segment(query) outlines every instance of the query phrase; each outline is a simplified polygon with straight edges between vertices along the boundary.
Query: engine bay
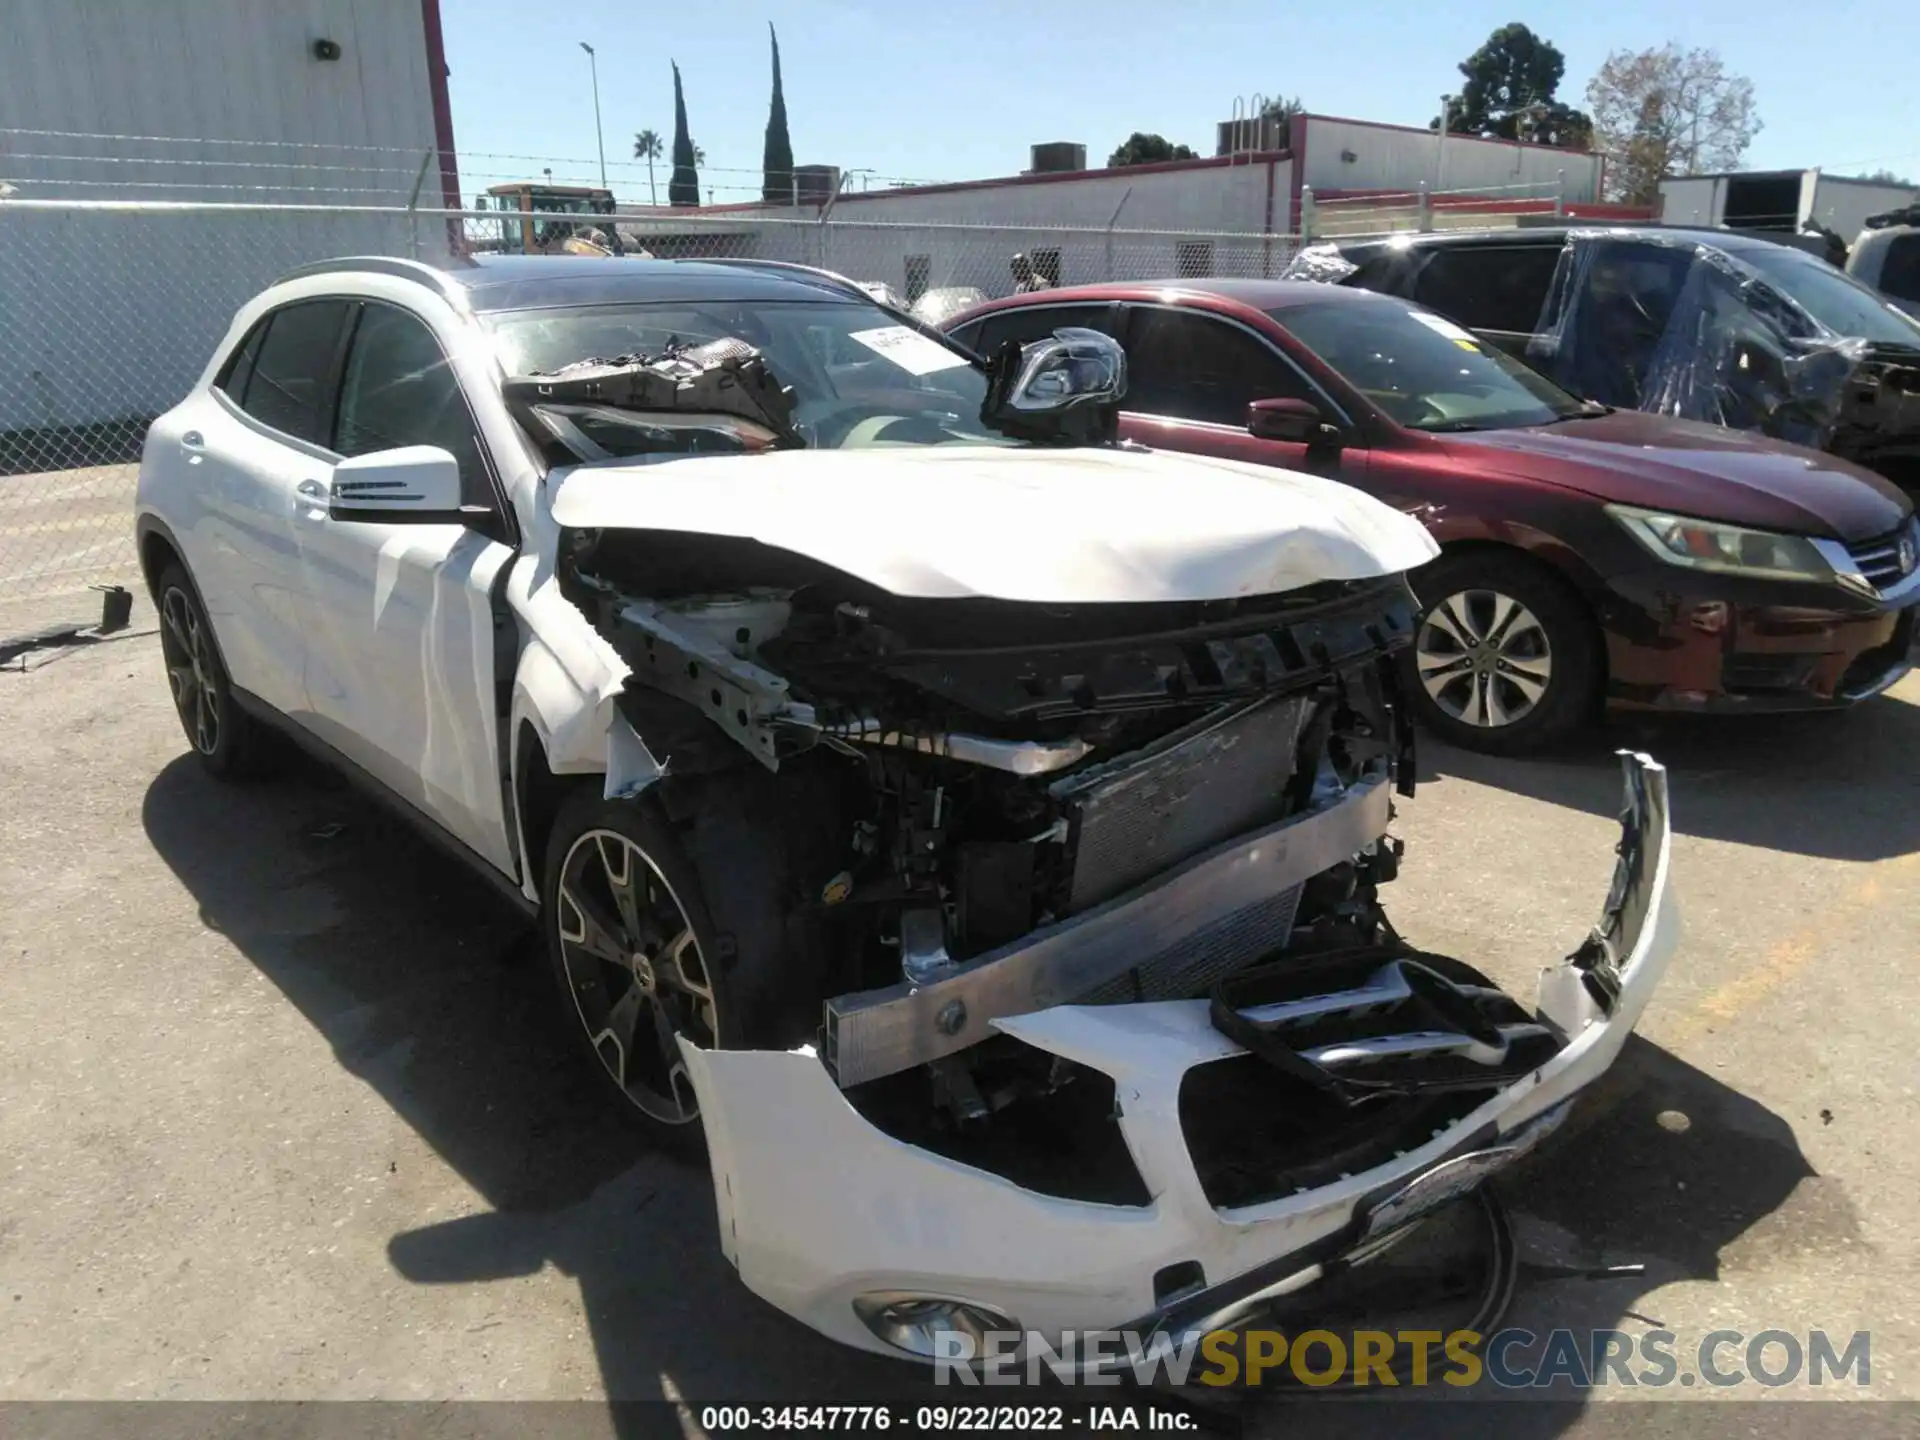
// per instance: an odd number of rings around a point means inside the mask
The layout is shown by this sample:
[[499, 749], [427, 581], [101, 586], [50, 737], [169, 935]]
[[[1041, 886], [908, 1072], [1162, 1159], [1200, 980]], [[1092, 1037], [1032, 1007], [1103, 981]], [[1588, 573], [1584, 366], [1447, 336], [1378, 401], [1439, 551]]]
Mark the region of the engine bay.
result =
[[[1414, 601], [1400, 575], [1224, 601], [1050, 606], [983, 599], [902, 599], [800, 555], [736, 538], [628, 530], [567, 533], [561, 585], [631, 668], [617, 707], [650, 758], [659, 802], [688, 819], [748, 795], [758, 832], [776, 829], [775, 858], [734, 848], [712, 861], [778, 886], [779, 1001], [763, 1009], [756, 1047], [812, 1047], [854, 1108], [894, 1137], [1066, 1197], [1144, 1204], [1117, 1128], [1112, 1079], [1002, 1033], [995, 1022], [1051, 1006], [1215, 999], [1248, 978], [1332, 974], [1363, 1000], [1317, 1010], [1301, 1032], [1306, 1072], [1231, 1064], [1194, 1071], [1197, 1115], [1249, 1084], [1298, 1088], [1310, 1124], [1282, 1126], [1284, 1163], [1222, 1160], [1221, 1195], [1262, 1194], [1358, 1146], [1392, 1145], [1536, 1064], [1557, 1042], [1466, 966], [1409, 952], [1382, 912], [1378, 891], [1398, 870], [1400, 846], [1386, 835], [1391, 793], [1413, 793], [1412, 733], [1397, 692], [1396, 655], [1411, 635]], [[1411, 1024], [1426, 1041], [1369, 1052], [1366, 1043]]]

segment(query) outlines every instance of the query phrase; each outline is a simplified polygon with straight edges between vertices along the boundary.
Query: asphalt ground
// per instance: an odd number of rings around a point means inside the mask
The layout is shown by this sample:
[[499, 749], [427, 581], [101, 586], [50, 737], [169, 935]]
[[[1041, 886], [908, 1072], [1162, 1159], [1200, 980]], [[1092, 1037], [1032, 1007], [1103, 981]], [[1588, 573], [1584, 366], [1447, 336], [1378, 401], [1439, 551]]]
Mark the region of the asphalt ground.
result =
[[[549, 1027], [546, 982], [523, 929], [487, 888], [327, 775], [305, 767], [253, 787], [217, 784], [186, 753], [143, 599], [129, 635], [24, 657], [0, 686], [0, 1400], [673, 1400], [661, 1413], [696, 1426], [703, 1406], [797, 1395], [857, 1400], [886, 1386], [951, 1401], [899, 1364], [838, 1349], [751, 1297], [719, 1254], [708, 1176], [649, 1152], [599, 1101]], [[1685, 941], [1636, 1041], [1564, 1133], [1502, 1186], [1526, 1259], [1508, 1324], [1675, 1332], [1682, 1375], [1662, 1388], [1596, 1382], [1520, 1427], [1532, 1434], [1601, 1433], [1617, 1400], [1920, 1399], [1920, 1201], [1920, 1009], [1910, 989], [1920, 928], [1920, 679], [1847, 713], [1727, 723], [1615, 724], [1549, 761], [1499, 762], [1425, 745], [1420, 788], [1395, 825], [1408, 850], [1391, 913], [1412, 941], [1468, 959], [1530, 995], [1532, 974], [1579, 943], [1604, 898], [1617, 831], [1619, 744], [1647, 749], [1670, 766]], [[1688, 1384], [1700, 1339], [1712, 1331], [1870, 1334], [1870, 1383]], [[1278, 1394], [1233, 1401], [1251, 1434], [1295, 1428]], [[1547, 1266], [1643, 1265], [1644, 1273], [1597, 1280], [1545, 1273]], [[1920, 1408], [1891, 1406], [1888, 1433], [1915, 1433]], [[1677, 1429], [1697, 1434], [1705, 1412], [1660, 1406]], [[1744, 1341], [1718, 1353], [1726, 1369], [1744, 1370]], [[1848, 1406], [1845, 1434], [1864, 1433], [1868, 1412]]]

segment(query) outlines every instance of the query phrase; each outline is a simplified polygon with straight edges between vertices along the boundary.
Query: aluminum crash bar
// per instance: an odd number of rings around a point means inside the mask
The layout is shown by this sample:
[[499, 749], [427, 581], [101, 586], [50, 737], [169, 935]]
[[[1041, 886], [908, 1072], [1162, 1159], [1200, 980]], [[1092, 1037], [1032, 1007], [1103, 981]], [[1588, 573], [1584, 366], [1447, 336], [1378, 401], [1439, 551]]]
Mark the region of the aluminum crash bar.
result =
[[822, 1059], [842, 1089], [924, 1064], [976, 1045], [990, 1036], [994, 1020], [1070, 1003], [1248, 908], [1349, 859], [1384, 834], [1390, 817], [1390, 781], [1381, 769], [1326, 804], [1224, 843], [1106, 903], [1028, 935], [966, 963], [932, 984], [916, 987], [910, 983], [837, 997], [826, 1002]]

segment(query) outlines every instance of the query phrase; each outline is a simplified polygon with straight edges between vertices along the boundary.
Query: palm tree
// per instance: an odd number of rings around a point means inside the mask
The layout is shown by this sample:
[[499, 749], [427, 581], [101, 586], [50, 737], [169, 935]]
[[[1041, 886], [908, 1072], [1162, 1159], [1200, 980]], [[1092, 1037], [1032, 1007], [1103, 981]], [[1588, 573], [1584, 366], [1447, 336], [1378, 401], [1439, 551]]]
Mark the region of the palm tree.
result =
[[655, 187], [653, 162], [664, 155], [664, 143], [660, 135], [651, 128], [636, 133], [634, 147], [634, 158], [647, 160], [649, 172], [650, 203], [657, 205], [657, 191]]
[[694, 147], [694, 162], [697, 167], [704, 167], [706, 160], [704, 149], [696, 144]]

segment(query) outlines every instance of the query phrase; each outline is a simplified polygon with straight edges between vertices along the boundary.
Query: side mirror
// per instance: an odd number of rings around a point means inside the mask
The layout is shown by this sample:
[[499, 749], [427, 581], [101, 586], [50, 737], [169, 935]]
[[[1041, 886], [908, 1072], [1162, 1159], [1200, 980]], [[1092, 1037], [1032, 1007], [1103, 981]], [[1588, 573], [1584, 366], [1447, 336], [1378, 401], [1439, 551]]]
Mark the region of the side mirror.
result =
[[458, 462], [450, 452], [433, 446], [410, 446], [344, 459], [335, 466], [328, 492], [328, 518], [339, 521], [377, 521], [389, 523], [459, 523], [462, 519], [462, 488]]
[[1100, 331], [1078, 327], [1062, 327], [1050, 337], [1018, 347], [1009, 341], [991, 361], [983, 417], [1007, 432], [1043, 443], [1084, 444], [1110, 442], [1117, 429], [1118, 403], [1127, 391], [1126, 356], [1118, 341]]
[[1311, 402], [1295, 398], [1277, 398], [1252, 401], [1249, 406], [1248, 430], [1256, 438], [1309, 445], [1329, 443], [1338, 437], [1338, 430], [1326, 423], [1320, 409]]

